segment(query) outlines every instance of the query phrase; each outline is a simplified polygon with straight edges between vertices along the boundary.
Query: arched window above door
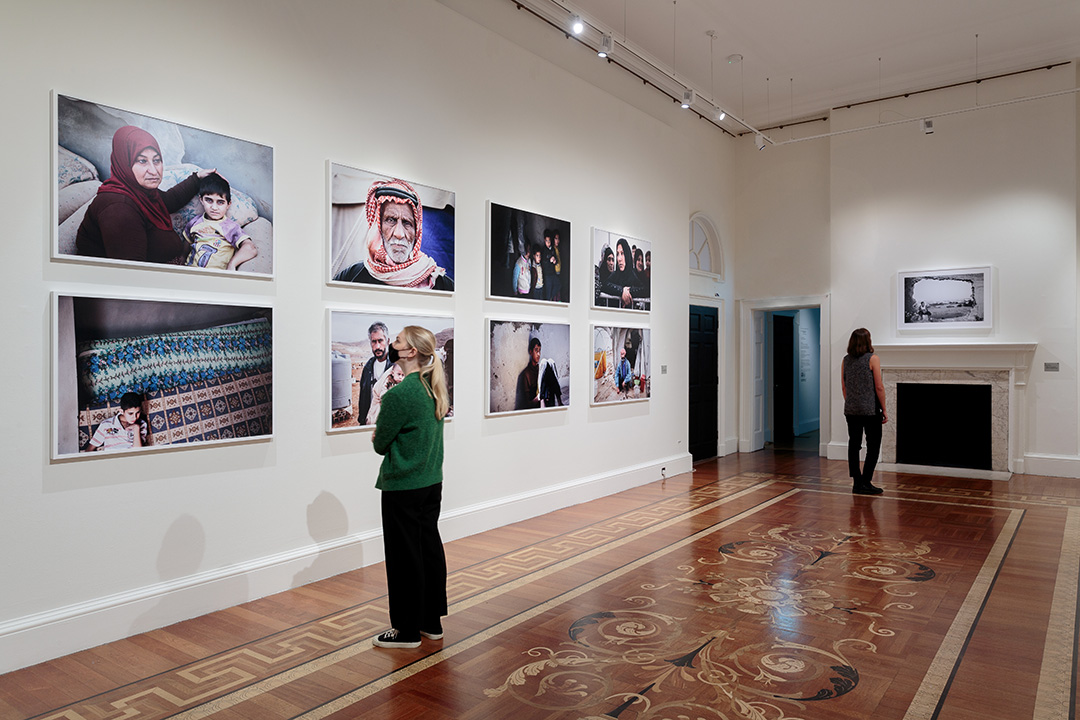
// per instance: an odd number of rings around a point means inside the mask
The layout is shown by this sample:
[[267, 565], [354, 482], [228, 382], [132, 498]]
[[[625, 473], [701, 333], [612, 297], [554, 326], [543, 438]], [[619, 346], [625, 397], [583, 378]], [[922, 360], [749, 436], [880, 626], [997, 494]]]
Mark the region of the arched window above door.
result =
[[690, 270], [712, 275], [722, 282], [724, 278], [723, 254], [719, 236], [714, 224], [704, 213], [695, 213], [690, 220], [690, 233], [689, 266]]

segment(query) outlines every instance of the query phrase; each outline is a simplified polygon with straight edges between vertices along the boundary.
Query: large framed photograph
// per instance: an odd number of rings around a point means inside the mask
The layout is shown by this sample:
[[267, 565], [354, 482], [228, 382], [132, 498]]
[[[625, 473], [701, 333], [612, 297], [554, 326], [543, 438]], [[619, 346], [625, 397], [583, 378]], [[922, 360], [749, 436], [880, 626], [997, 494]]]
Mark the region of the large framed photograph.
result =
[[375, 426], [381, 404], [382, 395], [403, 379], [400, 369], [389, 361], [390, 344], [406, 326], [414, 325], [428, 329], [436, 336], [438, 355], [443, 363], [450, 395], [450, 409], [446, 417], [452, 419], [454, 411], [454, 320], [451, 316], [402, 314], [380, 311], [329, 310], [329, 379], [329, 433]]
[[201, 444], [268, 438], [272, 435], [273, 325], [270, 307], [54, 294], [54, 459], [70, 457], [95, 457], [167, 447], [189, 448]]
[[549, 303], [570, 303], [570, 287], [571, 226], [568, 221], [558, 219], [490, 202], [489, 213], [490, 250], [489, 255], [489, 297], [525, 299]]
[[930, 329], [992, 328], [992, 267], [975, 267], [973, 268], [904, 272], [898, 273], [897, 288], [898, 330]]
[[651, 308], [651, 270], [652, 264], [651, 243], [593, 227], [592, 234], [592, 255], [594, 266], [594, 307], [613, 308], [648, 312]]
[[565, 323], [535, 322], [488, 319], [489, 358], [488, 415], [494, 415], [570, 407], [570, 325]]
[[593, 394], [591, 404], [596, 405], [647, 400], [651, 397], [651, 350], [650, 329], [643, 327], [630, 327], [594, 325], [592, 329], [593, 337]]
[[54, 164], [56, 228], [52, 251], [55, 259], [234, 275], [272, 276], [274, 264], [273, 201], [273, 150], [268, 146], [64, 95], [54, 94], [56, 126]]
[[329, 277], [332, 284], [344, 284], [401, 290], [453, 292], [455, 277], [455, 193], [414, 182], [330, 162], [330, 260]]

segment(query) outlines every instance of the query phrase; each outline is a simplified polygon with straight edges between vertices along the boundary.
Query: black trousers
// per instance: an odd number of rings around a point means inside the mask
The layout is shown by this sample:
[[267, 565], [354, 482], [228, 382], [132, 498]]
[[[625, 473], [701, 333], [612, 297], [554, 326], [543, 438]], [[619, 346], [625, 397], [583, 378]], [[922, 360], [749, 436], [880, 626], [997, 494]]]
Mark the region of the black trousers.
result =
[[[856, 485], [870, 484], [879, 455], [882, 436], [882, 422], [879, 416], [863, 416], [845, 415], [849, 434], [848, 450], [849, 473]], [[860, 471], [859, 457], [864, 433], [865, 433], [867, 451], [862, 470]]]
[[441, 617], [447, 614], [447, 600], [446, 587], [447, 573], [445, 555], [438, 528], [438, 522], [441, 506], [442, 487], [442, 483], [414, 490], [382, 491], [381, 503], [390, 624], [407, 639], [419, 638], [419, 630], [437, 630], [441, 625]]

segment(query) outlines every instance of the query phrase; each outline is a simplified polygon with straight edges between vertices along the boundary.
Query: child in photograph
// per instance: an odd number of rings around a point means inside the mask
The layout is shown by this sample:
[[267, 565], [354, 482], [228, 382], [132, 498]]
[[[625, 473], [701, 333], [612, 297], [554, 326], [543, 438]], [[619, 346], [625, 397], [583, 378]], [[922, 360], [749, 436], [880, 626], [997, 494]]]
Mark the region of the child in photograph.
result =
[[101, 421], [88, 444], [89, 451], [114, 451], [141, 447], [145, 444], [147, 436], [147, 426], [142, 417], [142, 397], [139, 393], [127, 392], [121, 398], [119, 411], [114, 417]]
[[215, 172], [200, 181], [198, 194], [204, 210], [203, 215], [195, 218], [185, 228], [184, 237], [193, 245], [185, 264], [205, 268], [236, 270], [240, 264], [257, 256], [258, 251], [252, 238], [245, 233], [236, 221], [226, 216], [231, 203], [231, 191], [228, 182]]

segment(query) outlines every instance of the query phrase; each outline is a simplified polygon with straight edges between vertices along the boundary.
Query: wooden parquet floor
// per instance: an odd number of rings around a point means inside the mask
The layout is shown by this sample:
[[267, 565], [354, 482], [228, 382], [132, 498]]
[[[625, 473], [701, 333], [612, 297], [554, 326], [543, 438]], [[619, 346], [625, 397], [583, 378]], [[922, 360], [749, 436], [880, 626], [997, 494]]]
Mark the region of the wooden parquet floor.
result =
[[386, 627], [385, 585], [380, 564], [257, 601], [0, 676], [0, 718], [71, 720], [430, 718], [784, 720], [838, 718], [975, 720], [986, 718], [1056, 720], [1075, 717], [1080, 543], [1080, 482], [1025, 475], [1003, 482], [879, 473], [883, 497], [852, 496], [844, 464], [804, 452], [775, 450], [720, 458], [682, 475], [448, 544], [450, 610], [444, 639], [410, 650], [373, 649], [370, 639]]

